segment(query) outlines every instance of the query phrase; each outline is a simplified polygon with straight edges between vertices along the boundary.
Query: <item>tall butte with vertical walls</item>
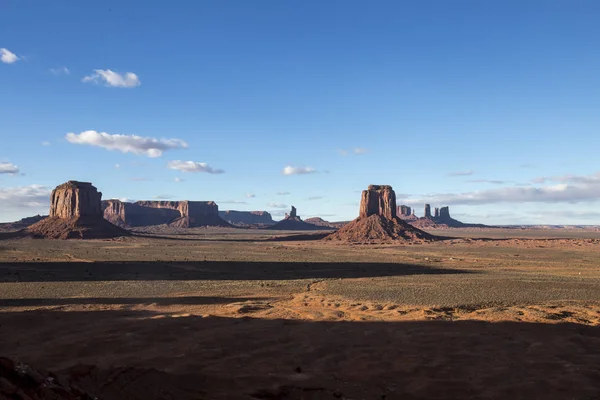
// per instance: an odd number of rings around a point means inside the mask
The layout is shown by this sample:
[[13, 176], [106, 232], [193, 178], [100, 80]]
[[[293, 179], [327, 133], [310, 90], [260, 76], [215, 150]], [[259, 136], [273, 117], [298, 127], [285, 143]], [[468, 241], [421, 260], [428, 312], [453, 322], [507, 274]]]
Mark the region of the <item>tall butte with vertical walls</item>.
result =
[[36, 237], [43, 237], [57, 239], [79, 238], [83, 239], [92, 238], [108, 238], [129, 235], [129, 232], [112, 224], [104, 219], [101, 202], [101, 193], [89, 182], [69, 181], [56, 187], [52, 192], [50, 199], [49, 217], [29, 227], [27, 231]]
[[338, 240], [347, 242], [364, 243], [394, 241], [412, 241], [435, 240], [436, 237], [416, 228], [396, 216], [397, 209], [395, 192], [390, 185], [370, 185], [367, 190], [362, 191], [359, 213], [359, 217], [332, 234], [327, 236], [324, 240]]

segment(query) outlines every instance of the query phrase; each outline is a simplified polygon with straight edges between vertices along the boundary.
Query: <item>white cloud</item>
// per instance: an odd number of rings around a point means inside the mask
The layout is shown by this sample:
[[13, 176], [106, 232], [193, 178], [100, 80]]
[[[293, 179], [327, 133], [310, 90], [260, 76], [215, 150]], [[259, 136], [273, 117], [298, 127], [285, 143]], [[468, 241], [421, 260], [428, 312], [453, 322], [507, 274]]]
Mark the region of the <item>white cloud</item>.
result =
[[283, 192], [277, 192], [277, 195], [283, 196], [288, 195], [291, 193], [289, 192], [281, 191]]
[[172, 199], [173, 197], [173, 196], [165, 194], [161, 194], [153, 197], [154, 199], [159, 200], [165, 200]]
[[478, 179], [476, 180], [470, 180], [467, 182], [474, 183], [480, 183], [497, 184], [497, 185], [509, 183], [513, 183], [512, 181], [496, 180]]
[[466, 171], [461, 171], [451, 172], [446, 175], [453, 177], [460, 176], [469, 176], [474, 174], [474, 171], [470, 170], [464, 170]]
[[280, 203], [276, 203], [272, 202], [267, 205], [270, 207], [275, 208], [279, 208], [283, 209], [284, 208], [288, 208], [288, 206], [284, 204]]
[[244, 201], [232, 200], [219, 200], [221, 201], [216, 201], [217, 204], [246, 204], [248, 203]]
[[49, 200], [51, 191], [47, 187], [40, 185], [29, 185], [29, 186], [6, 188], [0, 188], [0, 202], [4, 210], [33, 212], [32, 209], [41, 213], [46, 213], [48, 212], [50, 200]]
[[114, 87], [131, 88], [139, 86], [141, 83], [138, 77], [135, 73], [129, 72], [123, 73], [125, 74], [120, 74], [109, 69], [104, 70], [100, 69], [96, 69], [93, 74], [86, 76], [82, 79], [82, 82], [100, 83], [104, 82], [106, 86]]
[[340, 155], [345, 156], [348, 154], [348, 151], [343, 149], [339, 149], [337, 150]]
[[538, 182], [552, 182], [552, 185], [526, 187], [520, 186], [515, 186], [486, 190], [461, 193], [451, 193], [427, 195], [417, 199], [400, 199], [403, 204], [413, 205], [427, 203], [449, 205], [466, 205], [500, 203], [571, 203], [600, 201], [600, 172], [595, 174], [579, 176], [569, 175], [539, 179]]
[[110, 134], [103, 132], [98, 132], [93, 130], [90, 130], [79, 133], [81, 134], [69, 133], [65, 136], [67, 141], [74, 144], [89, 145], [103, 148], [109, 150], [116, 150], [125, 153], [133, 153], [139, 155], [145, 155], [149, 157], [160, 157], [166, 150], [188, 148], [187, 143], [179, 139], [159, 139], [134, 135]]
[[256, 196], [256, 195], [251, 193], [247, 193], [246, 196], [246, 198], [255, 198]]
[[128, 180], [135, 182], [141, 182], [150, 181], [150, 179], [143, 177], [133, 177]]
[[51, 145], [52, 144], [48, 141], [45, 141], [41, 142], [42, 147], [43, 146], [47, 146], [46, 147]]
[[70, 70], [66, 67], [62, 66], [64, 67], [56, 68], [52, 68], [49, 70], [51, 74], [56, 75], [54, 76], [66, 75], [70, 75]]
[[175, 176], [174, 181], [178, 183], [180, 182], [184, 182], [185, 180], [181, 178], [177, 177], [176, 178]]
[[121, 166], [120, 164], [116, 164], [115, 163], [114, 168], [118, 169], [122, 167]]
[[325, 198], [322, 196], [311, 196], [313, 197], [309, 197], [306, 199], [312, 201], [315, 200], [319, 200]]
[[182, 172], [203, 172], [211, 174], [220, 174], [226, 172], [221, 169], [216, 169], [212, 167], [205, 163], [190, 161], [185, 161], [175, 160], [168, 163], [168, 168], [175, 170], [178, 170]]
[[292, 175], [311, 174], [317, 172], [314, 168], [308, 167], [299, 167], [287, 166], [283, 169], [282, 174], [285, 175]]
[[19, 173], [19, 168], [15, 165], [11, 163], [3, 162], [4, 163], [0, 163], [0, 174], [11, 174], [11, 175]]
[[365, 154], [369, 152], [369, 150], [365, 148], [354, 148], [353, 151], [353, 153], [358, 155], [363, 154]]
[[0, 48], [0, 61], [7, 64], [11, 64], [19, 60], [20, 58], [15, 54], [5, 48]]

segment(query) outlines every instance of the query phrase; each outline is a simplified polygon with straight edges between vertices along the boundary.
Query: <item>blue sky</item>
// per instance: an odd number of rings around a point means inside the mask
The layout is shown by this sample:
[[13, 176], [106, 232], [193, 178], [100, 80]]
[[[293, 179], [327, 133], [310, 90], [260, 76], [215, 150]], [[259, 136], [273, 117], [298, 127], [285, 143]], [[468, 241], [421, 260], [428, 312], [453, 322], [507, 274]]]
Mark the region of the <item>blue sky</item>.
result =
[[0, 222], [47, 212], [49, 190], [68, 179], [90, 181], [103, 192], [103, 198], [217, 200], [220, 209], [268, 210], [278, 217], [293, 203], [301, 216], [321, 216], [332, 221], [356, 218], [360, 191], [370, 184], [392, 184], [400, 202], [416, 206], [419, 215], [426, 200], [434, 206], [450, 205], [452, 214], [463, 221], [496, 224], [600, 224], [600, 51], [600, 4], [596, 1], [333, 1], [217, 1], [141, 2], [22, 1], [10, 0], [0, 3], [0, 199]]

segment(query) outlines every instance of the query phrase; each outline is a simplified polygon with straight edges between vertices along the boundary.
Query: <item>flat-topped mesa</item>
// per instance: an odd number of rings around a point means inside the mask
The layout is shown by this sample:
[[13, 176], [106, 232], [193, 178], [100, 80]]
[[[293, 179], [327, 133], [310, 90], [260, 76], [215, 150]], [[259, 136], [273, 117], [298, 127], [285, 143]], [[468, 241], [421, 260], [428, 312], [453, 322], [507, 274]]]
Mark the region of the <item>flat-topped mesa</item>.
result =
[[65, 219], [76, 217], [89, 216], [102, 217], [101, 198], [102, 194], [90, 182], [69, 181], [58, 186], [52, 191], [51, 198], [51, 204], [49, 212], [49, 216]]
[[222, 226], [230, 226], [227, 222], [222, 219], [219, 215], [218, 205], [213, 201], [184, 201], [139, 201], [133, 204], [148, 208], [178, 210], [181, 216], [169, 224], [178, 227]]
[[431, 208], [430, 204], [425, 204], [424, 215], [425, 218], [432, 218], [431, 212]]
[[379, 215], [388, 219], [394, 219], [396, 216], [396, 196], [391, 186], [387, 185], [370, 185], [367, 190], [363, 190], [361, 200], [359, 218], [365, 218], [372, 215]]
[[401, 205], [397, 207], [397, 215], [406, 216], [410, 216], [412, 212], [411, 207], [409, 206], [403, 205]]
[[111, 223], [103, 218], [101, 194], [91, 183], [85, 182], [69, 181], [56, 187], [51, 194], [51, 203], [48, 217], [28, 227], [26, 231], [34, 237], [41, 237], [55, 239], [69, 239], [73, 238], [84, 239], [91, 239], [110, 238], [129, 235], [129, 232]]

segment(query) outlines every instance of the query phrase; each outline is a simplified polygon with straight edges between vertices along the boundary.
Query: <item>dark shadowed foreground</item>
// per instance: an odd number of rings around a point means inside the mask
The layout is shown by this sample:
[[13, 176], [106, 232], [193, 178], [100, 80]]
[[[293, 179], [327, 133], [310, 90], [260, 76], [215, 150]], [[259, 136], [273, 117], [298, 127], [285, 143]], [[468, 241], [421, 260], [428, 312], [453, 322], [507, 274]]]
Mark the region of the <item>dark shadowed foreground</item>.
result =
[[501, 322], [495, 323], [474, 321], [336, 322], [243, 318], [156, 315], [150, 312], [104, 311], [84, 312], [37, 311], [0, 314], [1, 353], [44, 368], [63, 370], [78, 364], [89, 364], [95, 367], [76, 367], [69, 372], [70, 379], [89, 393], [104, 399], [226, 399], [245, 398], [274, 399], [454, 399], [458, 398], [523, 399], [593, 399], [600, 391], [600, 328], [581, 325]]

